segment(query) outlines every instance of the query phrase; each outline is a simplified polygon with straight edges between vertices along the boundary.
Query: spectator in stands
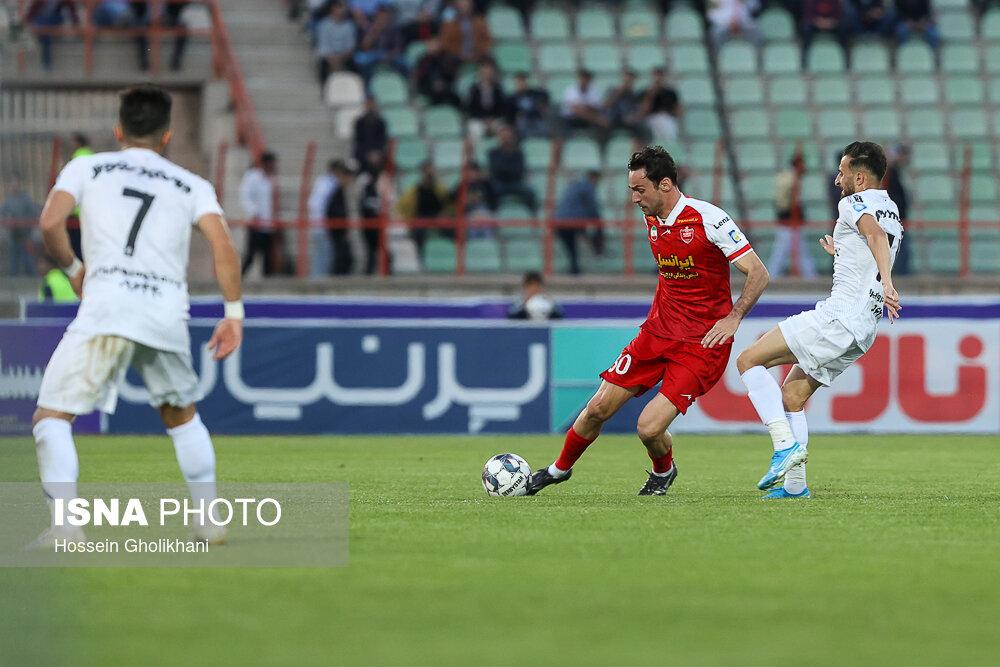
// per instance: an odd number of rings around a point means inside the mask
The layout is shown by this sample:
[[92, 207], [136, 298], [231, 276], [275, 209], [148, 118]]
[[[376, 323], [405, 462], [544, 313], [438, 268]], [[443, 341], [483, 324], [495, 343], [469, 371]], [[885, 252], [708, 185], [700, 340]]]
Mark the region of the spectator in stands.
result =
[[490, 180], [493, 196], [499, 198], [508, 195], [516, 197], [522, 201], [532, 212], [536, 212], [536, 194], [530, 186], [524, 180], [526, 175], [525, 158], [519, 144], [518, 137], [509, 125], [504, 124], [499, 127], [497, 134], [499, 142], [498, 146], [490, 150], [488, 157], [489, 161]]
[[904, 43], [913, 33], [921, 33], [935, 51], [939, 49], [941, 39], [937, 27], [932, 18], [930, 0], [896, 0], [895, 4], [899, 19], [896, 28], [896, 35], [898, 43]]
[[547, 91], [538, 87], [529, 87], [527, 72], [518, 72], [515, 76], [515, 91], [507, 100], [507, 120], [515, 129], [518, 134], [523, 137], [548, 137], [551, 133], [548, 119], [549, 111], [549, 95]]
[[111, 0], [100, 2], [96, 7], [92, 16], [94, 24], [99, 27], [125, 27], [132, 22], [132, 15], [130, 6], [128, 2], [121, 0]]
[[660, 67], [652, 71], [650, 85], [642, 94], [640, 105], [640, 112], [646, 119], [646, 123], [653, 139], [660, 142], [666, 142], [675, 141], [679, 135], [679, 126], [682, 109], [678, 93], [673, 87], [666, 85], [666, 71]]
[[367, 152], [361, 163], [360, 183], [359, 187], [361, 196], [359, 206], [362, 223], [361, 236], [366, 248], [366, 257], [365, 270], [366, 274], [371, 275], [376, 271], [378, 264], [379, 241], [380, 235], [379, 220], [382, 216], [382, 198], [379, 191], [379, 184], [383, 174], [385, 155], [381, 150], [374, 149]]
[[779, 173], [776, 178], [775, 203], [778, 225], [776, 230], [774, 244], [767, 268], [771, 276], [778, 277], [782, 275], [786, 267], [790, 262], [792, 250], [794, 245], [798, 268], [802, 277], [811, 278], [816, 276], [815, 266], [801, 230], [804, 221], [801, 202], [801, 180], [805, 170], [804, 156], [797, 153], [791, 159], [789, 168]]
[[365, 101], [364, 113], [356, 119], [354, 127], [354, 158], [363, 163], [365, 159], [371, 152], [376, 151], [384, 155], [387, 149], [388, 139], [386, 122], [379, 111], [378, 104], [374, 97], [368, 96]]
[[345, 275], [350, 274], [353, 266], [353, 256], [348, 237], [349, 221], [357, 203], [354, 196], [356, 171], [355, 165], [337, 161], [333, 166], [333, 174], [336, 184], [328, 200], [326, 214], [329, 226], [328, 233], [333, 250], [333, 261], [330, 271], [333, 275]]
[[605, 105], [611, 124], [612, 129], [623, 129], [629, 131], [633, 136], [644, 141], [647, 137], [647, 130], [641, 110], [642, 96], [635, 88], [636, 74], [633, 70], [624, 70], [619, 85], [611, 89], [606, 96]]
[[610, 125], [610, 121], [603, 111], [603, 101], [599, 92], [593, 84], [593, 74], [587, 70], [581, 68], [577, 73], [577, 83], [571, 85], [564, 91], [561, 107], [561, 115], [565, 129], [569, 131], [578, 130], [595, 130], [600, 138], [604, 138]]
[[471, 0], [455, 0], [454, 5], [443, 13], [440, 34], [442, 48], [464, 62], [477, 62], [491, 54], [493, 46], [493, 40], [483, 16], [475, 12]]
[[[159, 26], [167, 28], [185, 28], [181, 15], [188, 2], [171, 2], [163, 5], [162, 16]], [[183, 57], [187, 42], [187, 34], [178, 34], [174, 41], [170, 64], [171, 71], [179, 71], [182, 65]], [[143, 2], [131, 2], [133, 21], [134, 25], [145, 26], [150, 24], [149, 15], [150, 4]], [[139, 53], [139, 61], [140, 69], [144, 71], [148, 70], [149, 66], [148, 56], [149, 48], [148, 38], [144, 35], [136, 37]]]
[[499, 78], [495, 62], [490, 58], [484, 58], [478, 63], [477, 78], [470, 86], [465, 101], [465, 110], [468, 120], [467, 127], [469, 136], [475, 140], [487, 134], [493, 134], [497, 125], [502, 119], [506, 110], [506, 101]]
[[41, 209], [24, 186], [20, 174], [15, 172], [9, 175], [7, 181], [6, 196], [0, 208], [0, 226], [10, 228], [10, 276], [19, 275], [22, 271], [26, 275], [34, 275], [35, 267], [33, 256], [34, 243], [31, 236], [37, 227], [37, 218]]
[[338, 161], [329, 161], [327, 172], [315, 178], [307, 204], [310, 225], [309, 240], [310, 255], [309, 260], [309, 276], [315, 278], [325, 276], [330, 272], [331, 262], [331, 240], [325, 224], [327, 211], [332, 195], [339, 186], [339, 182], [336, 176], [344, 166]]
[[242, 265], [242, 273], [245, 274], [258, 254], [262, 255], [264, 276], [274, 275], [278, 268], [276, 260], [279, 256], [279, 249], [275, 236], [274, 221], [278, 209], [277, 202], [278, 187], [277, 182], [277, 156], [271, 152], [266, 152], [261, 157], [259, 167], [253, 167], [246, 172], [241, 182], [239, 195], [242, 207], [249, 224], [246, 253]]
[[42, 253], [38, 256], [35, 268], [38, 274], [42, 278], [39, 287], [38, 298], [41, 303], [75, 303], [79, 300], [67, 276], [57, 265], [53, 258]]
[[404, 53], [404, 44], [401, 33], [396, 25], [394, 8], [388, 3], [378, 9], [375, 18], [370, 27], [361, 39], [357, 50], [354, 55], [354, 62], [367, 84], [378, 65], [385, 65], [394, 68], [405, 76], [407, 71]]
[[507, 315], [508, 319], [527, 319], [542, 320], [562, 318], [562, 310], [551, 296], [545, 293], [543, 279], [540, 273], [533, 271], [525, 273], [522, 283], [523, 294], [520, 303], [512, 305], [509, 309]]
[[731, 37], [741, 37], [747, 39], [755, 44], [759, 44], [761, 35], [756, 16], [761, 8], [758, 0], [710, 0], [707, 4], [707, 16], [710, 26], [710, 34], [716, 47], [720, 46]]
[[376, 21], [378, 10], [391, 4], [391, 0], [347, 0], [349, 5], [350, 14], [360, 33], [363, 37], [368, 32]]
[[[472, 220], [491, 219], [495, 202], [490, 182], [486, 177], [480, 165], [473, 160], [466, 166], [464, 181], [464, 209], [466, 217]], [[473, 225], [469, 232], [469, 237], [488, 237], [492, 234], [490, 228], [483, 223]], [[460, 183], [451, 193], [452, 200], [458, 203], [462, 195], [462, 184]]]
[[[890, 198], [897, 206], [905, 235], [908, 221], [909, 203], [908, 188], [905, 183], [906, 173], [910, 158], [910, 148], [906, 145], [899, 142], [890, 146], [887, 155], [889, 168], [886, 177], [886, 189]], [[908, 275], [910, 271], [910, 249], [912, 244], [907, 242], [905, 238], [900, 244], [897, 256], [893, 266], [893, 275]]]
[[[41, 28], [51, 28], [60, 26], [68, 19], [75, 27], [81, 23], [77, 9], [77, 3], [69, 0], [46, 1], [36, 0], [29, 5], [24, 17], [24, 23]], [[38, 37], [42, 65], [48, 71], [52, 66], [52, 35], [41, 35]]]
[[82, 133], [76, 132], [70, 136], [71, 159], [88, 155], [93, 155], [95, 152], [90, 145], [89, 138]]
[[843, 6], [852, 24], [852, 31], [858, 34], [865, 33], [874, 33], [882, 37], [888, 37], [894, 34], [897, 18], [894, 9], [886, 7], [886, 0], [852, 0]]
[[[601, 212], [597, 194], [597, 189], [601, 176], [600, 171], [590, 171], [586, 175], [571, 183], [558, 202], [554, 217], [559, 220], [590, 221], [588, 227], [595, 229], [591, 241], [592, 246], [597, 254], [603, 253], [603, 230], [601, 226]], [[570, 262], [570, 273], [580, 274], [578, 255], [578, 240], [586, 227], [578, 226], [576, 227], [559, 227], [557, 231], [566, 247]]]
[[401, 31], [404, 43], [408, 44], [412, 42], [425, 40], [437, 34], [440, 23], [439, 19], [441, 0], [396, 0], [395, 4], [397, 12], [397, 23]]
[[[421, 180], [409, 188], [400, 198], [398, 204], [398, 212], [403, 219], [408, 221], [433, 219], [441, 216], [449, 209], [451, 202], [448, 191], [444, 185], [438, 181], [433, 163], [427, 160], [421, 167]], [[421, 227], [411, 229], [411, 234], [418, 250], [422, 252], [427, 230]], [[441, 230], [445, 236], [454, 236], [453, 230]]]
[[[95, 152], [91, 146], [88, 137], [81, 133], [77, 132], [72, 134], [70, 138], [71, 160], [82, 156], [93, 155]], [[68, 222], [68, 232], [70, 239], [71, 245], [78, 256], [82, 256], [82, 239], [79, 221], [79, 208], [77, 206]]]
[[414, 83], [418, 93], [427, 97], [430, 105], [447, 104], [457, 107], [461, 107], [461, 101], [454, 89], [460, 63], [458, 58], [442, 49], [440, 40], [432, 39], [427, 41], [427, 50], [418, 62], [413, 75]]
[[805, 59], [809, 47], [814, 37], [820, 33], [830, 34], [838, 40], [843, 48], [848, 48], [851, 37], [851, 23], [841, 4], [841, 0], [803, 0], [803, 14], [800, 33], [803, 49], [803, 59]]
[[342, 2], [336, 1], [330, 6], [329, 15], [317, 24], [316, 37], [316, 49], [318, 57], [318, 73], [321, 89], [330, 73], [338, 70], [353, 69], [353, 58], [357, 43], [355, 26], [348, 18], [346, 8]]

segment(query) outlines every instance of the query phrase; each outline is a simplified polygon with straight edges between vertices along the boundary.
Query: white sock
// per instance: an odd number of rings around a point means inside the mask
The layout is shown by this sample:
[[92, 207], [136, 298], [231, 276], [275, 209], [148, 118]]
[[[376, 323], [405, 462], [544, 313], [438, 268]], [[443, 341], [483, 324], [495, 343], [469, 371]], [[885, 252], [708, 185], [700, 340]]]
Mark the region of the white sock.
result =
[[558, 479], [564, 477], [569, 472], [568, 470], [564, 471], [556, 467], [555, 463], [553, 463], [548, 466], [548, 470], [549, 474]]
[[79, 467], [77, 453], [72, 435], [72, 424], [66, 420], [55, 418], [44, 418], [34, 426], [33, 433], [36, 444], [36, 450], [41, 482], [51, 510], [54, 500], [58, 498], [65, 501], [77, 497], [77, 484]]
[[[784, 479], [784, 488], [788, 493], [799, 494], [806, 488], [806, 463], [801, 463], [789, 469]], [[805, 447], [808, 443], [808, 426], [804, 411], [785, 413], [797, 442]]]
[[754, 366], [740, 376], [748, 391], [748, 395], [762, 421], [768, 428], [770, 432], [775, 451], [785, 449], [793, 445], [795, 440], [789, 423], [785, 416], [781, 391], [779, 385], [763, 366]]
[[197, 412], [192, 420], [175, 428], [167, 429], [167, 433], [173, 441], [179, 466], [188, 484], [192, 499], [196, 506], [203, 500], [206, 506], [216, 498], [215, 455], [209, 432], [201, 420]]
[[657, 473], [659, 472], [652, 471], [653, 476], [664, 477], [670, 475], [674, 467], [672, 463], [671, 468], [666, 471], [662, 473]]

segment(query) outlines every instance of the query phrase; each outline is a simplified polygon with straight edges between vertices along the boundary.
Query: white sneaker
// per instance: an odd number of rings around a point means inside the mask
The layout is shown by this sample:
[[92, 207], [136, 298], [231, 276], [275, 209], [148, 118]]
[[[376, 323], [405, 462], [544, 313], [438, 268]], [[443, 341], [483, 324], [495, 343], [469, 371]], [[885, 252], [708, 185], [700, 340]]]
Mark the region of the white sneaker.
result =
[[204, 526], [192, 526], [192, 533], [195, 540], [205, 542], [211, 546], [223, 545], [227, 543], [227, 530], [225, 526], [217, 526], [213, 524], [209, 524]]
[[54, 551], [56, 540], [64, 540], [74, 542], [86, 542], [88, 541], [82, 528], [78, 527], [59, 527], [51, 526], [46, 529], [33, 541], [24, 547], [25, 550], [47, 550]]

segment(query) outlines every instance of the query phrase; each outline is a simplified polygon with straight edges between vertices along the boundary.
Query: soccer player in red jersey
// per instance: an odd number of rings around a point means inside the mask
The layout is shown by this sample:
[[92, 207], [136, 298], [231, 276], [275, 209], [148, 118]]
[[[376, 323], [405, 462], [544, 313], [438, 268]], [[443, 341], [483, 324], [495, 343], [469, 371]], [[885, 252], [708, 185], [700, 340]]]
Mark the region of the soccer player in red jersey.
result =
[[[637, 336], [602, 375], [603, 382], [566, 435], [564, 446], [556, 462], [533, 473], [528, 484], [528, 495], [533, 495], [545, 487], [569, 479], [574, 464], [600, 433], [604, 424], [630, 399], [641, 395], [660, 382], [660, 389], [639, 415], [637, 430], [654, 467], [638, 495], [664, 495], [678, 473], [672, 457], [672, 437], [667, 429], [672, 421], [719, 380], [729, 359], [733, 336], [744, 316], [751, 310], [768, 283], [768, 272], [730, 216], [713, 204], [684, 196], [676, 186], [677, 168], [671, 155], [661, 147], [647, 147], [633, 154], [628, 164], [628, 180], [633, 202], [642, 210], [652, 254], [661, 272], [650, 311]], [[730, 263], [747, 276], [740, 298], [733, 305], [730, 284]]]

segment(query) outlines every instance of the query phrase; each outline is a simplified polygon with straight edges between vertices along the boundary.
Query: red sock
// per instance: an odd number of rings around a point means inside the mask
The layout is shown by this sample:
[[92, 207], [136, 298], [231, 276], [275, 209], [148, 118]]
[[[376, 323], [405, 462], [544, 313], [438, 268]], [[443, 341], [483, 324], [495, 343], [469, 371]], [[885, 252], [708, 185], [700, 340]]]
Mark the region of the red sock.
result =
[[564, 445], [559, 457], [555, 462], [555, 466], [559, 469], [564, 471], [569, 470], [582, 455], [586, 449], [596, 439], [585, 439], [578, 435], [572, 427], [566, 434]]
[[672, 453], [672, 447], [665, 456], [659, 457], [654, 457], [650, 454], [650, 458], [652, 462], [653, 472], [661, 474], [669, 471], [673, 464]]

